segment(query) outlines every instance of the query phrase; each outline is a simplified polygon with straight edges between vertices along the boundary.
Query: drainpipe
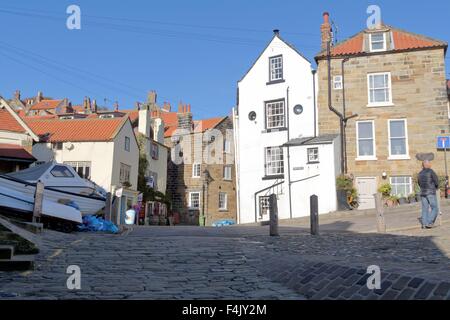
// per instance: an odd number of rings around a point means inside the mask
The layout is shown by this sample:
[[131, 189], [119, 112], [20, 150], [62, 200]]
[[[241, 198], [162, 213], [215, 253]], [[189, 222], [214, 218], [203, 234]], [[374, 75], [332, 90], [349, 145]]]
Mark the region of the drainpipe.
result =
[[314, 113], [314, 138], [316, 138], [318, 134], [317, 129], [317, 111], [316, 92], [316, 76], [317, 70], [312, 69], [313, 81], [313, 95]]
[[342, 60], [342, 86], [343, 94], [342, 92], [343, 106], [343, 117], [344, 115], [343, 124], [343, 130], [342, 134], [343, 134], [342, 140], [343, 146], [343, 153], [342, 153], [344, 164], [344, 169], [343, 173], [347, 175], [348, 169], [347, 152], [346, 131], [347, 124], [346, 111], [346, 106], [345, 85], [345, 63], [350, 59], [347, 57]]
[[[292, 194], [290, 176], [290, 169], [291, 171], [290, 164], [290, 148], [288, 145], [287, 150], [287, 167], [288, 172], [287, 173], [288, 186], [289, 206], [290, 218], [291, 220], [293, 216], [292, 211], [292, 203], [291, 199]], [[289, 113], [290, 115], [289, 98], [289, 87], [288, 85], [286, 94], [287, 104], [287, 142], [291, 141], [290, 140], [290, 120]]]

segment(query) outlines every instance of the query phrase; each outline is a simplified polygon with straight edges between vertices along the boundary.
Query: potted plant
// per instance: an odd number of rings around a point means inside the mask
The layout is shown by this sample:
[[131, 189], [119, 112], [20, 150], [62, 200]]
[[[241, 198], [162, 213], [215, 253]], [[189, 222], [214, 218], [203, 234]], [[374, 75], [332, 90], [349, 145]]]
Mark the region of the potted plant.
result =
[[345, 175], [339, 175], [336, 180], [336, 184], [338, 204], [338, 210], [341, 211], [350, 210], [354, 209], [357, 201], [357, 192], [353, 185], [353, 180], [351, 176]]
[[398, 205], [399, 199], [397, 196], [389, 196], [386, 200], [386, 205], [390, 208], [394, 207]]
[[387, 199], [391, 196], [391, 192], [392, 188], [390, 184], [388, 183], [386, 183], [382, 185], [378, 188], [378, 191], [382, 196], [383, 201], [385, 206], [389, 206], [387, 203]]
[[409, 203], [416, 203], [417, 201], [416, 197], [416, 193], [411, 193], [408, 197]]

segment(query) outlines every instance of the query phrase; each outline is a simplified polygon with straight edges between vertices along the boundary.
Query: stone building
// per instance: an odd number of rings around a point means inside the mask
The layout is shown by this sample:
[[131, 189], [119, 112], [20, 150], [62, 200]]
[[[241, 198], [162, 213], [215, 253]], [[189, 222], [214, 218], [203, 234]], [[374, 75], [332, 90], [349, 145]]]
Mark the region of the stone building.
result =
[[232, 219], [236, 222], [236, 183], [234, 162], [233, 129], [231, 117], [223, 117], [194, 121], [190, 105], [184, 105], [180, 104], [178, 112], [170, 112], [170, 106], [166, 103], [161, 114], [165, 124], [165, 144], [172, 149], [168, 169], [167, 189], [172, 201], [172, 211], [180, 216], [180, 224], [199, 225], [209, 225], [221, 219]]
[[[374, 28], [363, 30], [354, 36], [331, 47], [331, 105], [347, 117], [354, 116], [347, 121], [345, 132], [345, 153], [347, 172], [355, 177], [355, 183], [359, 193], [361, 209], [374, 207], [373, 195], [380, 184], [391, 183], [393, 195], [404, 197], [415, 192], [414, 176], [420, 169], [420, 163], [416, 159], [416, 154], [432, 152], [436, 156], [434, 166], [439, 175], [444, 175], [444, 154], [436, 149], [436, 137], [449, 133], [448, 98], [446, 88], [445, 57], [447, 49], [447, 43], [382, 24]], [[322, 50], [315, 58], [318, 65], [318, 99], [319, 129], [321, 134], [340, 133], [340, 123], [338, 117], [329, 109], [328, 86], [327, 40], [333, 38], [329, 20], [329, 14], [325, 12], [322, 27]]]

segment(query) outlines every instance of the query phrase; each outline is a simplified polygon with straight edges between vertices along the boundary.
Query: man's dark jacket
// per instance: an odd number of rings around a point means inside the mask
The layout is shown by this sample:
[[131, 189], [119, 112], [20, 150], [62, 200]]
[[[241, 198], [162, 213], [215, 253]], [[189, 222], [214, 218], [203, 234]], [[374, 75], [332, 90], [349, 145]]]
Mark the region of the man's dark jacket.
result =
[[435, 172], [431, 169], [423, 169], [419, 174], [418, 179], [418, 183], [420, 187], [422, 196], [432, 195], [436, 195], [436, 191], [439, 187], [439, 179]]

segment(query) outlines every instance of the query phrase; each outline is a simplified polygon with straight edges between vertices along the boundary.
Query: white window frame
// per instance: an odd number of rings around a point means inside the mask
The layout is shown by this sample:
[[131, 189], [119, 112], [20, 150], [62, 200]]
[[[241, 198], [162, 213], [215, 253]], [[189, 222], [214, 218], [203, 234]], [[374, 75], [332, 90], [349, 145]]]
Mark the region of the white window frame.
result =
[[[313, 147], [311, 148], [307, 148], [307, 159], [309, 164], [314, 163], [319, 163], [320, 161], [319, 152], [319, 148], [317, 147]], [[311, 159], [311, 156], [316, 157], [313, 159]], [[317, 151], [317, 154], [315, 154], [315, 151]]]
[[264, 218], [264, 215], [268, 215], [270, 212], [270, 203], [269, 196], [260, 196], [258, 200], [259, 200], [259, 215], [260, 219]]
[[[82, 178], [87, 179], [91, 179], [92, 173], [92, 162], [90, 161], [65, 161], [64, 164], [67, 165], [71, 166], [78, 175]], [[86, 176], [86, 168], [89, 168], [89, 175]], [[82, 169], [82, 175], [79, 174], [79, 169]]]
[[[193, 163], [192, 168], [192, 178], [201, 178], [201, 163]], [[197, 175], [197, 170], [196, 170], [198, 167], [198, 173]]]
[[[201, 193], [196, 191], [197, 192], [189, 192], [189, 207], [190, 209], [194, 209], [197, 210], [201, 208]], [[193, 207], [192, 202], [193, 202], [192, 200], [192, 196], [195, 194], [199, 195], [198, 196], [198, 207]]]
[[[227, 211], [228, 209], [228, 197], [227, 193], [223, 192], [219, 192], [219, 204], [218, 204], [220, 212], [221, 211]], [[221, 201], [221, 196], [225, 196], [224, 197], [223, 201]]]
[[226, 154], [230, 154], [231, 152], [231, 141], [232, 140], [224, 138], [224, 151]]
[[333, 89], [336, 90], [342, 90], [343, 88], [343, 79], [342, 75], [337, 75], [333, 77]]
[[131, 183], [130, 179], [131, 175], [131, 166], [123, 163], [120, 163], [119, 180], [120, 183], [124, 183], [126, 182]]
[[[224, 168], [223, 179], [227, 181], [231, 181], [232, 179], [232, 166], [230, 165], [225, 165]], [[227, 174], [227, 169], [229, 169], [229, 177]]]
[[130, 152], [131, 150], [131, 141], [130, 137], [126, 136], [125, 137], [124, 147], [125, 151]]
[[[278, 129], [284, 129], [286, 126], [286, 107], [284, 98], [279, 100], [269, 101], [265, 102], [265, 116], [266, 128], [267, 130]], [[277, 104], [278, 104], [281, 103], [282, 105], [282, 113], [272, 114], [269, 116], [269, 108], [273, 107]], [[282, 117], [282, 124], [277, 126], [273, 126], [268, 123], [272, 122], [276, 122], [274, 121], [269, 121], [270, 119], [269, 117]]]
[[[382, 72], [378, 73], [371, 73], [367, 74], [367, 79], [368, 99], [368, 107], [377, 107], [390, 106], [394, 106], [393, 101], [392, 92], [392, 88], [391, 73], [389, 72]], [[383, 89], [388, 89], [389, 91], [389, 99], [388, 101], [380, 102], [371, 102], [371, 93], [370, 80], [372, 76], [385, 76], [387, 75], [388, 77], [388, 87]]]
[[[265, 165], [265, 176], [267, 177], [271, 177], [275, 176], [284, 175], [285, 171], [284, 164], [284, 151], [282, 147], [267, 147], [264, 149], [265, 155], [264, 153]], [[277, 149], [282, 152], [281, 153], [281, 162], [280, 160], [270, 161], [270, 163], [275, 162], [281, 163], [281, 166], [279, 166], [271, 167], [275, 169], [274, 171], [277, 171], [276, 168], [281, 168], [283, 172], [279, 173], [277, 172], [269, 172], [268, 152], [269, 150], [273, 150]]]
[[[377, 160], [376, 151], [376, 140], [375, 131], [376, 133], [375, 126], [375, 121], [373, 120], [363, 120], [361, 121], [356, 121], [356, 144], [357, 156], [356, 160], [359, 161], [373, 161]], [[371, 123], [372, 125], [373, 151], [374, 154], [370, 156], [361, 156], [359, 150], [359, 124], [362, 123]]]
[[[370, 52], [382, 52], [387, 51], [387, 45], [386, 36], [386, 32], [375, 32], [375, 33], [371, 33], [369, 34], [369, 38]], [[382, 34], [383, 36], [383, 48], [381, 49], [373, 49], [373, 43], [372, 36], [375, 34], [377, 35]], [[378, 44], [381, 41], [377, 41]]]
[[[410, 160], [409, 148], [408, 133], [408, 128], [407, 119], [389, 119], [388, 122], [388, 141], [389, 155], [388, 160]], [[391, 151], [391, 122], [395, 122], [393, 121], [402, 121], [404, 122], [405, 130], [405, 144], [406, 154], [404, 155], [392, 155]], [[401, 137], [397, 137], [395, 138], [399, 138]]]
[[[283, 57], [282, 55], [278, 55], [269, 58], [269, 82], [282, 81], [284, 76], [283, 63]], [[280, 60], [280, 62], [281, 66], [276, 68], [274, 66], [273, 60]], [[277, 74], [276, 70], [281, 70], [280, 74], [282, 75], [279, 77], [275, 77], [273, 76]]]
[[[412, 177], [410, 176], [393, 176], [391, 177], [390, 177], [389, 181], [392, 187], [393, 186], [398, 184], [400, 183], [393, 183], [393, 179], [396, 178], [408, 178], [409, 180], [409, 189], [408, 194], [402, 196], [408, 197], [408, 196], [413, 193], [413, 188]], [[392, 192], [392, 195], [397, 195], [397, 196], [399, 195]]]

